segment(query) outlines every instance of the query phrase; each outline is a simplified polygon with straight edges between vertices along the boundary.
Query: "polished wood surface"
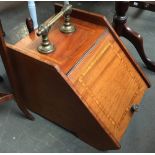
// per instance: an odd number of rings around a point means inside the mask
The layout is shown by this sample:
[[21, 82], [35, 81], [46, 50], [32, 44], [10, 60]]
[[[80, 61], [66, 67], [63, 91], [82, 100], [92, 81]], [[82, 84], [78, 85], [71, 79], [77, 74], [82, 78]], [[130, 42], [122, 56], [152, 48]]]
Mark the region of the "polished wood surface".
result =
[[83, 53], [83, 52], [90, 48], [96, 41], [103, 32], [104, 34], [105, 28], [99, 25], [91, 24], [85, 21], [81, 22], [81, 20], [73, 18], [72, 17], [72, 22], [75, 23], [77, 31], [71, 34], [64, 34], [60, 32], [58, 27], [63, 23], [63, 19], [62, 19], [54, 25], [49, 33], [49, 40], [54, 43], [55, 47], [56, 47], [56, 51], [47, 55], [43, 55], [38, 53], [37, 48], [40, 44], [41, 42], [41, 38], [37, 36], [35, 32], [32, 33], [28, 36], [21, 40], [22, 41], [17, 42], [16, 46], [17, 48], [21, 48], [28, 51], [28, 53], [32, 53], [39, 56], [42, 59], [46, 58], [48, 60], [54, 64], [57, 64], [64, 73], [67, 73], [69, 69], [73, 66], [73, 64], [77, 62], [78, 58], [79, 60]]
[[80, 99], [79, 94], [67, 77], [59, 69], [47, 64], [37, 60], [32, 57], [29, 57], [18, 52], [15, 52], [15, 50], [9, 49], [9, 54], [12, 61], [12, 66], [14, 66], [14, 72], [18, 80], [18, 84], [20, 88], [19, 94], [22, 98], [21, 103], [25, 105], [31, 110], [39, 114], [49, 120], [67, 129], [86, 142], [91, 145], [99, 149], [115, 149], [119, 148], [119, 143], [113, 138], [109, 138], [109, 135], [101, 127], [95, 119], [89, 112], [89, 110], [85, 107]]
[[[135, 103], [139, 104], [145, 91], [150, 85], [147, 79], [137, 64], [127, 51], [121, 41], [105, 18], [100, 15], [90, 13], [76, 9], [74, 9], [72, 15], [72, 22], [76, 25], [77, 31], [71, 34], [64, 34], [60, 32], [58, 28], [62, 23], [63, 18], [59, 20], [50, 31], [49, 36], [50, 41], [53, 41], [56, 46], [56, 51], [50, 54], [40, 54], [37, 50], [38, 45], [41, 43], [41, 38], [37, 37], [34, 31], [14, 45], [6, 44], [7, 48], [6, 52], [12, 71], [15, 85], [15, 89], [16, 98], [19, 98], [18, 102], [23, 106], [70, 131], [84, 141], [89, 144], [99, 149], [105, 150], [112, 149], [120, 149], [120, 140], [124, 133], [134, 113], [130, 111], [131, 106]], [[62, 7], [58, 4], [56, 7], [56, 13]]]
[[74, 86], [80, 93], [85, 104], [91, 111], [96, 119], [100, 122], [101, 126], [106, 127], [119, 142], [124, 132], [127, 127], [129, 122], [132, 117], [133, 113], [131, 112], [131, 108], [133, 104], [139, 104], [144, 93], [147, 88], [147, 84], [143, 81], [130, 62], [126, 57], [124, 53], [115, 41], [113, 37], [108, 33], [106, 37], [82, 60], [68, 75], [72, 82]]

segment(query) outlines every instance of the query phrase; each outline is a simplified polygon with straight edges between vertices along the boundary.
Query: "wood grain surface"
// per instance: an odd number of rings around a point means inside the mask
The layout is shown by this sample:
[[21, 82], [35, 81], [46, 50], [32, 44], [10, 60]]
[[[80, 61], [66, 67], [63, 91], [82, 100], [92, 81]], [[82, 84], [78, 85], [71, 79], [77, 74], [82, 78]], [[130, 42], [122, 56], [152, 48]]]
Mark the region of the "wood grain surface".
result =
[[74, 86], [79, 92], [85, 101], [86, 106], [90, 109], [96, 118], [102, 125], [104, 124], [111, 132], [115, 138], [119, 141], [121, 138], [133, 114], [131, 111], [132, 104], [139, 104], [144, 93], [147, 88], [147, 86], [133, 67], [129, 60], [128, 60], [123, 52], [115, 41], [113, 37], [109, 34], [102, 40], [90, 52], [68, 75], [72, 82], [73, 82]]
[[[81, 22], [81, 20], [73, 18], [72, 17], [72, 22], [75, 23], [75, 24], [77, 31], [71, 34], [64, 34], [59, 31], [59, 27], [63, 24], [63, 19], [59, 20], [54, 26], [49, 33], [49, 38], [50, 42], [53, 42], [56, 48], [56, 51], [45, 56], [44, 54], [44, 57], [46, 57], [52, 62], [58, 65], [63, 72], [67, 74], [68, 71], [73, 65], [79, 59], [83, 53], [83, 51], [85, 51], [91, 47], [96, 41], [99, 36], [105, 31], [104, 27], [102, 27], [99, 25], [91, 24], [85, 21]], [[18, 47], [28, 51], [32, 52], [41, 57], [43, 55], [38, 53], [37, 48], [41, 43], [41, 38], [37, 36], [35, 32], [33, 32], [28, 36], [24, 38], [20, 41], [16, 43], [16, 47]]]

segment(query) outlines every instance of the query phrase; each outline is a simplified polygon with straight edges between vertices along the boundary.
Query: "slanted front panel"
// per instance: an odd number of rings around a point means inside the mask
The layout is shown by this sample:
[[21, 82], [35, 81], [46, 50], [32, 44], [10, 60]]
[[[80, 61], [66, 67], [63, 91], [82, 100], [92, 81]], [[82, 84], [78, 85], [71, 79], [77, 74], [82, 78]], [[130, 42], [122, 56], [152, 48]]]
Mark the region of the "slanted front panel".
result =
[[68, 73], [68, 76], [73, 83], [75, 87], [81, 95], [86, 105], [100, 123], [101, 125], [105, 126], [114, 137], [119, 141], [127, 127], [132, 115], [130, 109], [133, 103], [139, 103], [142, 97], [147, 86], [130, 62], [126, 57], [124, 53], [118, 45], [114, 40], [110, 32], [106, 37], [95, 45], [94, 46], [85, 57], [83, 57], [79, 63]]

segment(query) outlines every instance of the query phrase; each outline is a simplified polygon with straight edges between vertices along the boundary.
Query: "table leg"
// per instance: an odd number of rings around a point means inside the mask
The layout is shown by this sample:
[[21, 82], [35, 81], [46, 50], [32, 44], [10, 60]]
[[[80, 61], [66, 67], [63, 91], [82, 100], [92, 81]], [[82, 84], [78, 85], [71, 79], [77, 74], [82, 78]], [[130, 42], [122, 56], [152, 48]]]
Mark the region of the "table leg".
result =
[[126, 13], [129, 7], [129, 2], [127, 1], [124, 1], [120, 2], [115, 2], [115, 9], [116, 13], [113, 18], [113, 26], [115, 30], [119, 36], [122, 36], [126, 38], [133, 44], [141, 58], [149, 70], [155, 71], [155, 62], [148, 58], [144, 50], [143, 44], [143, 40], [142, 36], [138, 33], [134, 31], [129, 27], [127, 25], [127, 18]]
[[2, 26], [1, 19], [0, 21], [0, 28], [2, 31], [3, 36], [5, 36], [5, 33]]
[[0, 91], [0, 105], [3, 104], [8, 101], [13, 99], [13, 94], [10, 93], [10, 94], [1, 93]]
[[[0, 27], [0, 54], [2, 58], [7, 74], [11, 85], [14, 91], [14, 94], [13, 94], [16, 100], [17, 104], [20, 109], [25, 115], [28, 119], [33, 120], [34, 120], [34, 118], [31, 113], [30, 113], [25, 105], [21, 103], [22, 98], [21, 100], [19, 93], [20, 95], [19, 91], [20, 92], [18, 87], [17, 84], [18, 81], [17, 80], [14, 76], [14, 73], [13, 73], [11, 65], [9, 59], [7, 48], [5, 44], [4, 38], [3, 37], [2, 30]], [[7, 96], [5, 94], [1, 93], [0, 94], [0, 103], [2, 103], [7, 100], [5, 99], [11, 99], [9, 98], [14, 97], [10, 94], [12, 96], [8, 96], [8, 93]]]
[[[0, 28], [2, 31], [3, 37], [5, 34], [3, 30], [2, 24], [1, 23], [1, 19], [0, 21]], [[0, 82], [4, 81], [3, 80], [2, 76], [0, 76]], [[0, 103], [6, 102], [3, 100], [2, 101], [0, 96]], [[1, 97], [1, 92], [0, 95]]]

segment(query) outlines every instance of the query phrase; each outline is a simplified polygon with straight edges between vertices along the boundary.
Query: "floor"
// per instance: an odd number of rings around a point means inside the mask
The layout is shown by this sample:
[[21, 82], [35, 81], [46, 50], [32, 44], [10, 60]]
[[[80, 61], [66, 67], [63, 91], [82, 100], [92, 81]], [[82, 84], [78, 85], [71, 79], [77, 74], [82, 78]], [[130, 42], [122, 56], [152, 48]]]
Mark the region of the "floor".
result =
[[[22, 114], [16, 105], [15, 101], [10, 101], [6, 104], [0, 106], [0, 152], [59, 152], [103, 152], [88, 145], [77, 138], [73, 135], [61, 128], [39, 116], [35, 114], [34, 115], [36, 119], [35, 121], [30, 121], [24, 118]], [[128, 49], [134, 56], [141, 67], [151, 81], [152, 86], [147, 92], [144, 97], [140, 108], [140, 112], [136, 113], [130, 125], [121, 142], [121, 149], [116, 151], [104, 151], [107, 152], [155, 152], [155, 101], [155, 73], [148, 71], [142, 62], [133, 46], [130, 42], [123, 38], [122, 39], [124, 43]], [[13, 4], [9, 7], [0, 12], [0, 17], [6, 33], [6, 38], [5, 38], [7, 42], [14, 43], [18, 40], [22, 38], [27, 32], [25, 25], [25, 18], [29, 16], [26, 2], [22, 2], [17, 5]], [[141, 33], [144, 38], [145, 49], [148, 55], [153, 59], [155, 59], [155, 49], [154, 45], [155, 41], [155, 17], [153, 12], [145, 11], [141, 11], [134, 8], [130, 8], [128, 12], [128, 25], [132, 27], [135, 30]], [[114, 13], [114, 2], [72, 2], [73, 6], [79, 8], [94, 12], [96, 12], [106, 16], [110, 23], [112, 21], [112, 17]], [[53, 11], [53, 2], [37, 2], [37, 6], [38, 18], [39, 24], [45, 20], [52, 15]], [[10, 89], [4, 68], [1, 61], [0, 68], [1, 74], [5, 79], [4, 83], [1, 83], [0, 90], [6, 91], [6, 90]]]

